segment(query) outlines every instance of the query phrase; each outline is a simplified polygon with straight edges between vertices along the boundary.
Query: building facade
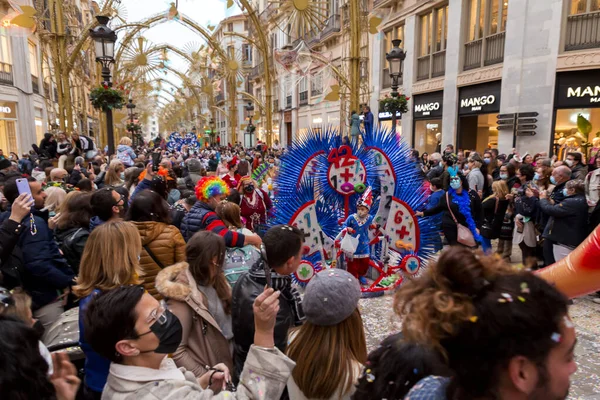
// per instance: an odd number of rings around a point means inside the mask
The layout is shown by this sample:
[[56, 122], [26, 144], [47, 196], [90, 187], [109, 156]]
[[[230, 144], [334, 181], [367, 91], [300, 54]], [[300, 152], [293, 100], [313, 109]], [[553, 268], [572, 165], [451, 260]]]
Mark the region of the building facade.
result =
[[[375, 43], [371, 59], [375, 91], [370, 104], [377, 110], [377, 100], [390, 92], [390, 81], [384, 54], [391, 49], [391, 39], [403, 39], [402, 46], [407, 53], [403, 67], [402, 92], [410, 98], [410, 112], [402, 116], [401, 133], [418, 151], [431, 153], [451, 142], [460, 148], [482, 150], [495, 146], [505, 153], [515, 147], [523, 153], [550, 152], [564, 154], [564, 147], [582, 148], [586, 140], [591, 142], [600, 129], [600, 3], [596, 0], [478, 0], [420, 1], [374, 0], [373, 13], [385, 16], [380, 34], [371, 38]], [[521, 113], [526, 115], [519, 136], [515, 135], [512, 129], [498, 131], [498, 115], [505, 117]], [[586, 139], [577, 134], [577, 115], [587, 117], [593, 129]]]

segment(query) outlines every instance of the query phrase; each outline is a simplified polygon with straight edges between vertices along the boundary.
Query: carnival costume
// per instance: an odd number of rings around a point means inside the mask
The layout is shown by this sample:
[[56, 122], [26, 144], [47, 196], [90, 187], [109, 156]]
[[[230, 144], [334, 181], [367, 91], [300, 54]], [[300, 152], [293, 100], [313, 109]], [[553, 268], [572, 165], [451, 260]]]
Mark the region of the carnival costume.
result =
[[[253, 179], [247, 176], [240, 179], [237, 189], [241, 195], [240, 206], [241, 216], [245, 218], [245, 227], [250, 230], [255, 232], [258, 227], [265, 224], [267, 220], [267, 213], [272, 207], [272, 202], [268, 194], [259, 188], [255, 188]], [[252, 190], [247, 193], [244, 189], [244, 185], [249, 183], [251, 183]]]

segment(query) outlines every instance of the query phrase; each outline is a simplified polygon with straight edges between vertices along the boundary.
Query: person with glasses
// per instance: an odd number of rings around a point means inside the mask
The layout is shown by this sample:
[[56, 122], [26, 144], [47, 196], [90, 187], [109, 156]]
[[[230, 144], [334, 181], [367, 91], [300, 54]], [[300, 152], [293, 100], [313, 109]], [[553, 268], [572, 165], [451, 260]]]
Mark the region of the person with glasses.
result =
[[278, 309], [280, 293], [271, 288], [265, 289], [253, 304], [255, 333], [254, 342], [244, 367], [240, 383], [235, 389], [231, 384], [229, 369], [223, 364], [208, 366], [209, 371], [198, 378], [184, 368], [178, 368], [168, 354], [175, 352], [182, 339], [182, 326], [177, 316], [151, 296], [140, 286], [131, 285], [116, 288], [94, 298], [90, 303], [84, 318], [86, 337], [94, 350], [111, 361], [109, 376], [103, 392], [103, 398], [115, 400], [234, 399], [279, 399], [295, 364], [274, 346], [273, 332]]
[[90, 201], [93, 213], [93, 217], [90, 221], [90, 231], [93, 231], [97, 227], [111, 220], [120, 219], [124, 211], [126, 201], [125, 196], [112, 189], [107, 187], [108, 188], [103, 188], [93, 193]]
[[140, 284], [139, 276], [141, 272], [139, 262], [142, 249], [140, 236], [136, 227], [131, 223], [119, 220], [107, 222], [95, 229], [90, 235], [81, 259], [81, 266], [77, 280], [77, 285], [73, 287], [74, 294], [80, 298], [79, 305], [79, 318], [80, 340], [81, 347], [86, 355], [84, 389], [85, 399], [100, 399], [102, 391], [107, 379], [110, 361], [106, 358], [96, 353], [87, 342], [83, 320], [88, 304], [95, 296], [124, 284]]

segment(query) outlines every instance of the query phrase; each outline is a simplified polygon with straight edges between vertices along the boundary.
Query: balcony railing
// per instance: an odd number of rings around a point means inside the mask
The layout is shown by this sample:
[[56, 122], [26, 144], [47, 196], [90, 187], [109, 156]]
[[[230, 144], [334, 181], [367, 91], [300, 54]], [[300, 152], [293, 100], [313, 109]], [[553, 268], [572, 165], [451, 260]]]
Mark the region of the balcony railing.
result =
[[40, 93], [39, 86], [39, 80], [37, 76], [31, 75], [32, 87], [32, 89], [33, 93], [38, 94]]
[[469, 42], [465, 44], [465, 55], [464, 70], [468, 70], [496, 64], [502, 63], [504, 58], [505, 40], [505, 32], [501, 32], [496, 34], [488, 36], [484, 38]]
[[429, 79], [430, 77], [430, 73], [431, 57], [430, 55], [426, 55], [417, 59], [417, 81]]
[[286, 97], [286, 109], [288, 109], [292, 108], [292, 97], [291, 95]]
[[329, 17], [329, 18], [326, 25], [321, 34], [320, 40], [322, 41], [324, 40], [330, 35], [341, 31], [341, 18], [339, 14], [334, 14]]
[[590, 13], [573, 15], [567, 16], [567, 22], [565, 42], [565, 50], [569, 51], [596, 48], [600, 47], [600, 11]]
[[445, 74], [445, 70], [446, 54], [445, 50], [432, 54], [432, 67], [431, 76], [432, 78], [442, 76]]
[[465, 55], [464, 70], [468, 70], [481, 67], [481, 63], [483, 43], [483, 39], [477, 39], [479, 40], [472, 41], [465, 44]]
[[12, 64], [0, 63], [0, 84], [7, 85], [13, 85], [14, 81], [13, 82]]
[[253, 67], [249, 75], [250, 79], [255, 79], [264, 74], [264, 62], [262, 62]]
[[502, 63], [504, 58], [505, 40], [505, 32], [502, 32], [488, 37], [487, 36], [485, 45], [486, 45], [484, 64], [486, 66], [495, 64]]
[[308, 103], [308, 91], [304, 91], [299, 93], [299, 104], [300, 106], [309, 104]]

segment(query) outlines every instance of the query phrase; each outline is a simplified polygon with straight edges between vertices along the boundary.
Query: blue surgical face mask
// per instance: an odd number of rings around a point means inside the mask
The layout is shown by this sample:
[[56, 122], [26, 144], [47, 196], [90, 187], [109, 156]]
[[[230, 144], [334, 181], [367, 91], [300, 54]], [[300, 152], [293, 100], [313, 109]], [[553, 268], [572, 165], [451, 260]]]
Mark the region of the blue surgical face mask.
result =
[[455, 189], [456, 190], [462, 187], [462, 182], [459, 180], [458, 180], [454, 179], [456, 180], [451, 180], [450, 184], [451, 188]]
[[541, 176], [536, 172], [534, 175], [534, 180], [540, 180]]
[[550, 182], [554, 185], [558, 184], [557, 183], [554, 177], [555, 176], [551, 176], [550, 178]]
[[507, 180], [508, 178], [508, 174], [500, 174], [500, 178], [503, 180]]
[[564, 197], [567, 197], [568, 196], [568, 192], [567, 188], [564, 188], [562, 191]]
[[489, 164], [491, 161], [491, 159], [489, 158], [484, 158], [483, 160], [485, 164]]
[[125, 175], [123, 171], [121, 174], [120, 172], [120, 179], [123, 180], [125, 179]]

